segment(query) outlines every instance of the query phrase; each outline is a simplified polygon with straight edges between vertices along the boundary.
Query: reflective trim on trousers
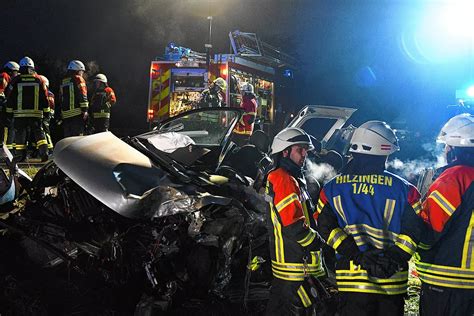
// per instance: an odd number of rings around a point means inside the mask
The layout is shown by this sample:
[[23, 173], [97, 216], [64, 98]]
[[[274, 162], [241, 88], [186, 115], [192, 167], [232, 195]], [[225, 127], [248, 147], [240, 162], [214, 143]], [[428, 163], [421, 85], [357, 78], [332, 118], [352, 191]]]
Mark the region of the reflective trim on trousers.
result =
[[370, 293], [388, 295], [393, 295], [402, 294], [406, 293], [407, 289], [407, 284], [384, 285], [380, 285], [367, 282], [341, 282], [337, 281], [338, 290], [341, 292], [353, 292]]
[[416, 268], [420, 278], [423, 282], [428, 283], [434, 285], [452, 288], [474, 289], [474, 270], [465, 268], [445, 266], [421, 262], [417, 261], [416, 264]]
[[386, 279], [369, 276], [366, 270], [360, 269], [362, 270], [336, 270], [336, 280], [364, 280], [368, 281], [372, 283], [380, 284], [387, 283], [393, 283], [408, 282], [408, 271], [401, 271], [396, 273], [391, 277]]
[[277, 270], [284, 270], [292, 272], [299, 272], [304, 273], [305, 269], [308, 272], [313, 272], [324, 271], [320, 265], [318, 263], [314, 264], [307, 264], [306, 266], [302, 263], [279, 263], [272, 260], [272, 268], [274, 268]]
[[436, 275], [433, 275], [418, 271], [419, 277], [421, 281], [429, 284], [446, 287], [453, 288], [470, 289], [474, 290], [474, 280], [465, 279], [451, 278], [444, 277]]
[[300, 298], [302, 302], [304, 307], [306, 308], [312, 305], [312, 303], [308, 295], [303, 287], [304, 286], [300, 286], [297, 291], [298, 295]]
[[315, 277], [320, 277], [325, 275], [325, 271], [324, 270], [320, 271], [307, 271], [307, 273], [301, 272], [293, 272], [281, 271], [272, 267], [272, 272], [274, 277], [285, 280], [290, 281], [302, 281], [304, 280], [306, 275], [311, 275]]

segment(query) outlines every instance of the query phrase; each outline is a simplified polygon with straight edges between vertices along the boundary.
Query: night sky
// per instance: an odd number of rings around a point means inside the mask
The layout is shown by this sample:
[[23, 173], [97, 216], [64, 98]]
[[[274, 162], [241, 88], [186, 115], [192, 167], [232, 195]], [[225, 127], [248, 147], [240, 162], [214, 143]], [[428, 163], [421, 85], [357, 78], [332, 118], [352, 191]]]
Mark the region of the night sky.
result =
[[119, 100], [113, 111], [112, 128], [126, 126], [131, 129], [145, 128], [149, 64], [152, 59], [163, 54], [165, 45], [170, 41], [203, 53], [208, 34], [207, 16], [213, 15], [213, 42], [215, 52], [229, 53], [228, 32], [234, 30], [257, 33], [260, 39], [296, 56], [300, 62], [300, 71], [295, 74], [299, 91], [293, 105], [298, 108], [305, 104], [321, 104], [354, 107], [359, 109], [352, 121], [357, 125], [369, 119], [381, 119], [389, 122], [406, 120], [408, 128], [416, 133], [433, 134], [446, 118], [446, 105], [455, 103], [455, 90], [472, 78], [472, 57], [446, 61], [428, 60], [413, 48], [413, 32], [429, 7], [440, 5], [441, 1], [393, 0], [352, 1], [282, 0], [91, 0], [75, 1], [53, 0], [30, 1], [22, 0], [2, 0], [2, 29], [0, 60], [2, 64], [11, 59], [18, 60], [27, 54], [37, 62], [38, 72], [49, 77], [54, 91], [69, 60], [78, 59], [86, 63], [91, 73], [102, 72], [106, 74]]

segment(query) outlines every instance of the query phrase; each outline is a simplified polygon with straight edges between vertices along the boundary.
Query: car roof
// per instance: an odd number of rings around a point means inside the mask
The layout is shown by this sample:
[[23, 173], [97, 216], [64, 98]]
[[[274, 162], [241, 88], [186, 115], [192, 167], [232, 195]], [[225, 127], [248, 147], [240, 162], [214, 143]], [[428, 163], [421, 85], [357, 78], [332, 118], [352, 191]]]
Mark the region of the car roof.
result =
[[327, 142], [337, 129], [341, 128], [357, 109], [344, 107], [321, 105], [307, 105], [303, 107], [289, 124], [288, 127], [298, 127], [303, 129], [308, 133], [323, 143]]

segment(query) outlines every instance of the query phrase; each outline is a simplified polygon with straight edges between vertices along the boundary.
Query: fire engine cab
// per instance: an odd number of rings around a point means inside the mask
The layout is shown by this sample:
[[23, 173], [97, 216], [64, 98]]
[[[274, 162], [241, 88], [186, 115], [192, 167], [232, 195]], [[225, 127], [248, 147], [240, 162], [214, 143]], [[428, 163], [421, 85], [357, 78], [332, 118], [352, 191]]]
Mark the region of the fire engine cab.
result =
[[240, 87], [243, 83], [248, 82], [254, 86], [258, 104], [257, 117], [261, 118], [266, 124], [274, 124], [276, 108], [275, 101], [275, 87], [279, 77], [288, 76], [288, 71], [281, 71], [282, 67], [288, 68], [291, 74], [293, 65], [282, 60], [291, 60], [292, 58], [267, 44], [260, 42], [254, 33], [246, 33], [235, 31], [228, 34], [235, 54], [216, 54], [211, 58], [204, 53], [199, 53], [171, 43], [166, 47], [164, 59], [151, 61], [149, 94], [147, 120], [150, 126], [188, 110], [195, 108], [203, 90], [207, 89], [213, 80], [220, 77], [226, 80], [227, 86], [224, 99], [227, 107], [240, 107], [241, 96]]

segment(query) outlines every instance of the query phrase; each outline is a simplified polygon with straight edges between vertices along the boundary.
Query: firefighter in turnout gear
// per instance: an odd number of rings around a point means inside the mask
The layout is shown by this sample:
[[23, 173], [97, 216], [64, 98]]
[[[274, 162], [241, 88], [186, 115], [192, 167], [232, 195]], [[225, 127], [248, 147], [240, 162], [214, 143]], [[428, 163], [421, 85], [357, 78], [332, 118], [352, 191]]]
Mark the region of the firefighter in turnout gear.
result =
[[103, 74], [97, 74], [94, 79], [94, 91], [91, 100], [90, 111], [92, 119], [92, 122], [94, 133], [96, 133], [108, 131], [110, 119], [110, 109], [116, 102], [116, 97], [114, 92], [112, 88], [108, 86], [108, 82], [106, 76]]
[[52, 155], [53, 147], [54, 147], [51, 136], [50, 131], [50, 123], [51, 119], [54, 115], [55, 100], [55, 96], [54, 95], [49, 88], [50, 84], [48, 78], [42, 75], [40, 75], [40, 76], [44, 83], [47, 89], [47, 96], [48, 104], [50, 108], [50, 116], [46, 117], [43, 118], [42, 126], [45, 133], [45, 136], [47, 141], [48, 153]]
[[286, 128], [276, 135], [271, 146], [271, 151], [274, 162], [274, 169], [267, 174], [266, 195], [270, 205], [268, 224], [273, 277], [269, 300], [266, 311], [267, 315], [304, 315], [313, 311], [315, 301], [314, 290], [311, 285], [317, 277], [325, 276], [320, 250], [323, 243], [318, 233], [311, 228], [313, 208], [302, 170], [308, 151], [314, 149], [310, 137], [301, 128]]
[[450, 119], [441, 130], [437, 141], [445, 144], [445, 153], [448, 164], [437, 171], [423, 203], [421, 215], [428, 225], [428, 233], [424, 234], [420, 244], [418, 252], [420, 257], [416, 262], [416, 268], [422, 283], [420, 302], [420, 315], [474, 315], [474, 157], [474, 116], [470, 114], [461, 114]]
[[336, 252], [336, 280], [340, 296], [339, 315], [404, 315], [404, 296], [407, 290], [408, 274], [408, 261], [415, 252], [423, 227], [423, 222], [417, 214], [421, 209], [420, 195], [417, 189], [407, 181], [385, 170], [385, 164], [389, 155], [399, 150], [398, 141], [393, 131], [386, 123], [379, 121], [368, 121], [355, 130], [351, 142], [352, 160], [342, 169], [341, 173], [324, 185], [319, 197], [316, 216], [319, 233]]
[[33, 60], [28, 57], [24, 57], [20, 62], [20, 74], [11, 81], [8, 87], [7, 114], [9, 117], [14, 119], [15, 141], [15, 154], [25, 159], [26, 157], [26, 143], [30, 134], [38, 150], [42, 161], [48, 160], [47, 149], [47, 143], [42, 126], [42, 120], [50, 117], [50, 109], [47, 98], [47, 89], [43, 81], [40, 76], [36, 74]]
[[0, 143], [5, 143], [8, 149], [12, 150], [13, 148], [14, 137], [13, 128], [13, 121], [7, 120], [6, 109], [6, 103], [7, 97], [5, 94], [8, 85], [12, 78], [18, 75], [18, 72], [20, 67], [17, 63], [13, 61], [9, 61], [4, 65], [2, 74], [0, 72]]
[[256, 97], [254, 93], [254, 88], [252, 84], [246, 82], [242, 86], [241, 90], [242, 96], [241, 107], [245, 112], [240, 120], [237, 124], [233, 131], [233, 140], [237, 145], [242, 146], [249, 142], [248, 141], [253, 131], [254, 127], [254, 122], [256, 118], [257, 104]]
[[227, 87], [227, 83], [224, 79], [219, 77], [210, 84], [209, 89], [207, 89], [202, 92], [197, 104], [198, 108], [213, 107], [220, 107], [225, 106], [225, 103], [223, 95], [226, 91]]
[[3, 70], [0, 74], [0, 101], [4, 101], [6, 100], [5, 91], [8, 85], [12, 78], [18, 75], [18, 72], [20, 67], [17, 63], [13, 61], [9, 61], [4, 65]]
[[12, 78], [18, 75], [19, 68], [20, 68], [19, 64], [13, 61], [9, 61], [4, 65], [3, 70], [0, 74], [0, 99], [6, 99], [5, 95], [5, 91], [9, 82], [10, 82], [11, 78]]
[[74, 60], [69, 63], [66, 76], [62, 81], [60, 86], [59, 97], [60, 106], [58, 107], [58, 111], [61, 116], [63, 128], [64, 137], [83, 135], [85, 123], [88, 117], [88, 108], [87, 87], [83, 75], [85, 71], [85, 66], [80, 60]]

